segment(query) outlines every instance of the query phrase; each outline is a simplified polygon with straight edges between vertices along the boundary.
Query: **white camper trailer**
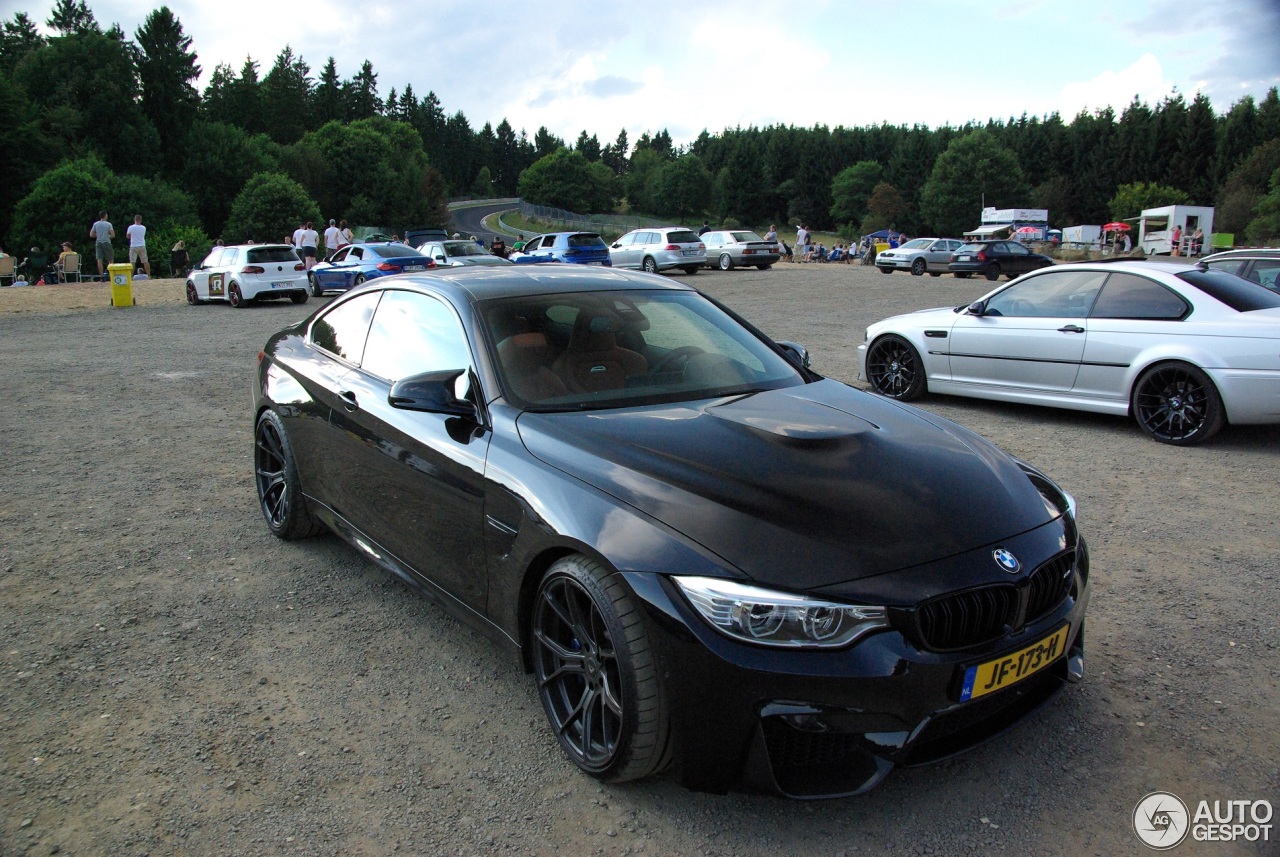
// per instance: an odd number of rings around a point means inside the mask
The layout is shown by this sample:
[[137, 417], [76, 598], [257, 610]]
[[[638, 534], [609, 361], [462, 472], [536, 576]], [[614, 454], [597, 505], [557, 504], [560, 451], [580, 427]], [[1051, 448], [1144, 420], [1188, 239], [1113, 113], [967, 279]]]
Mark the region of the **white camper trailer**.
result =
[[1097, 225], [1077, 225], [1063, 228], [1061, 237], [1062, 247], [1074, 249], [1097, 250], [1101, 247], [1101, 227]]
[[1159, 254], [1172, 255], [1174, 248], [1173, 237], [1175, 229], [1179, 232], [1178, 255], [1191, 255], [1193, 251], [1191, 237], [1198, 227], [1204, 235], [1199, 251], [1203, 254], [1208, 247], [1213, 224], [1214, 207], [1173, 205], [1143, 210], [1139, 219], [1139, 246], [1146, 255]]

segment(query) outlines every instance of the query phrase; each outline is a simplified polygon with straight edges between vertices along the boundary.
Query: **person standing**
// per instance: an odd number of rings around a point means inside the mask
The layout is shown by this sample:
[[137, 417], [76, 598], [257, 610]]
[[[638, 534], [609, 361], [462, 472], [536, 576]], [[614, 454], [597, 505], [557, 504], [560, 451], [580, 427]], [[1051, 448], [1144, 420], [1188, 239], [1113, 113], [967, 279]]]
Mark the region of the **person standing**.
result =
[[111, 240], [116, 236], [112, 224], [107, 220], [108, 214], [106, 210], [99, 212], [99, 219], [90, 227], [89, 236], [95, 240], [95, 256], [97, 263], [99, 279], [105, 280], [106, 266], [114, 262], [114, 252]]
[[302, 233], [304, 232], [306, 225], [305, 223], [301, 223], [294, 231], [292, 235], [291, 243], [300, 258], [302, 258]]
[[180, 278], [185, 277], [190, 266], [189, 254], [186, 248], [184, 240], [179, 239], [171, 249], [171, 276]]
[[778, 237], [775, 224], [771, 224], [768, 231], [764, 237], [764, 240], [776, 244], [775, 248], [780, 252], [781, 248]]
[[142, 215], [136, 214], [134, 218], [134, 223], [125, 230], [129, 240], [129, 263], [134, 267], [140, 259], [145, 274], [149, 278], [150, 274], [149, 262], [145, 243], [146, 227], [142, 225]]
[[303, 226], [300, 237], [302, 253], [307, 271], [312, 269], [317, 261], [317, 248], [319, 244], [319, 235], [314, 229], [311, 221], [306, 221]]
[[326, 258], [331, 257], [342, 246], [341, 242], [342, 238], [341, 232], [334, 219], [330, 219], [328, 227], [325, 231], [324, 236], [326, 251]]
[[796, 251], [802, 261], [807, 261], [806, 256], [808, 255], [809, 233], [802, 222], [797, 227]]
[[339, 249], [353, 243], [353, 234], [345, 219], [340, 222], [339, 227], [340, 236], [339, 245]]
[[1182, 238], [1182, 230], [1180, 225], [1176, 225], [1173, 230], [1171, 237], [1171, 255], [1175, 257], [1180, 256], [1180, 246]]

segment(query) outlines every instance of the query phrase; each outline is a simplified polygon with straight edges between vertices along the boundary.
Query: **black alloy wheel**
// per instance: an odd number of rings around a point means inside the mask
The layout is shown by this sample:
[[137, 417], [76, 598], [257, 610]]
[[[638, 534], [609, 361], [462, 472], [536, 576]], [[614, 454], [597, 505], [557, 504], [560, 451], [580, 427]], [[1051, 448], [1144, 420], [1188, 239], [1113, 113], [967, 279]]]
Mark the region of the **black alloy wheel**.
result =
[[619, 782], [647, 777], [665, 767], [670, 758], [668, 718], [658, 671], [638, 607], [625, 582], [600, 563], [580, 555], [570, 555], [553, 564], [539, 586], [532, 610], [530, 649], [540, 697], [548, 719], [564, 752], [583, 772], [607, 782]]
[[984, 268], [984, 276], [989, 281], [995, 281], [1001, 276], [1001, 266], [997, 263], [993, 262]]
[[892, 334], [877, 339], [868, 350], [866, 360], [866, 370], [869, 382], [876, 393], [901, 401], [910, 401], [919, 397], [925, 389], [924, 369], [917, 350], [902, 337]]
[[647, 273], [655, 274], [658, 273], [658, 268], [655, 260], [651, 257], [646, 256], [642, 263], [642, 270]]
[[192, 282], [188, 281], [186, 284], [186, 297], [189, 304], [194, 306], [202, 303], [198, 296], [197, 290]]
[[255, 480], [261, 510], [271, 532], [279, 538], [289, 540], [313, 536], [324, 528], [319, 521], [312, 515], [300, 490], [300, 483], [291, 447], [279, 415], [267, 409], [260, 417], [255, 429]]
[[1209, 377], [1200, 369], [1185, 363], [1169, 362], [1155, 365], [1141, 376], [1132, 393], [1131, 411], [1142, 429], [1155, 440], [1174, 445], [1193, 445], [1208, 439], [1218, 432], [1226, 421], [1221, 399]]
[[228, 297], [231, 306], [235, 308], [247, 308], [248, 302], [243, 296], [240, 286], [233, 282], [228, 289]]
[[734, 267], [734, 261], [731, 255], [727, 253], [722, 253], [718, 259], [718, 266], [721, 271], [731, 271]]
[[911, 274], [914, 276], [922, 276], [926, 270], [926, 261], [922, 258], [918, 258], [913, 261], [911, 268]]

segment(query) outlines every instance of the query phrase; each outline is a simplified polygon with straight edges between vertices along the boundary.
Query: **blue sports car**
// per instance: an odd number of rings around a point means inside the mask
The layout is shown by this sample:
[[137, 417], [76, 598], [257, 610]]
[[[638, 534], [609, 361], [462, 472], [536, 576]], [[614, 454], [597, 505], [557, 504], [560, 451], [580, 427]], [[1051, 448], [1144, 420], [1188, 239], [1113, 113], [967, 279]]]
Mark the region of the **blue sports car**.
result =
[[308, 273], [308, 283], [312, 296], [320, 297], [325, 291], [346, 291], [370, 279], [407, 272], [418, 272], [436, 267], [435, 262], [429, 257], [408, 245], [387, 242], [381, 243], [352, 244], [339, 250], [327, 261], [318, 263]]

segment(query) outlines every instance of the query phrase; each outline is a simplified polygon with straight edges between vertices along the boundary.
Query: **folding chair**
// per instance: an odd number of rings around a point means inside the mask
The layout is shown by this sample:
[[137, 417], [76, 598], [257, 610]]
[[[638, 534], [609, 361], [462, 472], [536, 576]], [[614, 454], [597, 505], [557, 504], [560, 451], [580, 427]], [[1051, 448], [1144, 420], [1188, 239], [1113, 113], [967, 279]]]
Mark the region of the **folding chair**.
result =
[[60, 273], [60, 280], [63, 282], [70, 282], [73, 276], [76, 282], [82, 282], [81, 263], [81, 256], [77, 253], [71, 253], [64, 257]]
[[16, 271], [17, 259], [13, 256], [0, 257], [0, 286], [4, 285], [4, 279], [8, 278], [11, 284], [16, 278]]

